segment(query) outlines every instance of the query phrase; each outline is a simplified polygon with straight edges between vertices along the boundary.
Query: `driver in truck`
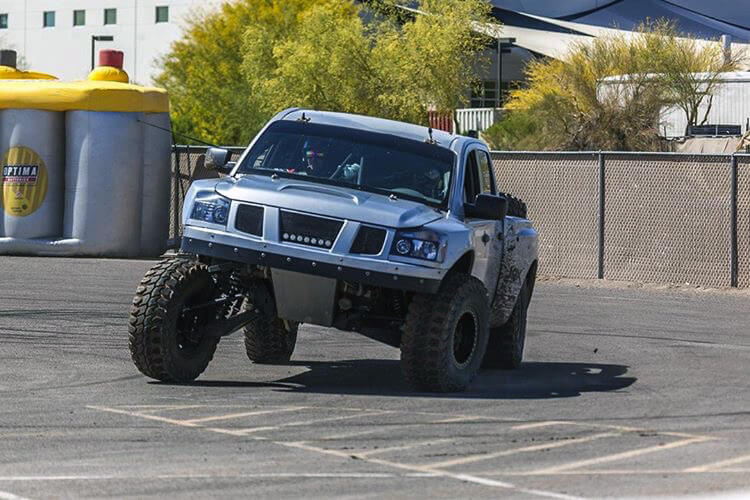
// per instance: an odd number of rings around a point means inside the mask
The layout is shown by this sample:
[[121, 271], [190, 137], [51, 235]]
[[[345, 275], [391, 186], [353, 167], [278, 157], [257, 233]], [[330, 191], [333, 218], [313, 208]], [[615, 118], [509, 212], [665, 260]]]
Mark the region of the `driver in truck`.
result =
[[325, 155], [319, 144], [315, 144], [310, 141], [306, 141], [303, 148], [304, 154], [301, 167], [290, 170], [290, 173], [308, 175], [321, 176], [324, 168], [324, 159]]

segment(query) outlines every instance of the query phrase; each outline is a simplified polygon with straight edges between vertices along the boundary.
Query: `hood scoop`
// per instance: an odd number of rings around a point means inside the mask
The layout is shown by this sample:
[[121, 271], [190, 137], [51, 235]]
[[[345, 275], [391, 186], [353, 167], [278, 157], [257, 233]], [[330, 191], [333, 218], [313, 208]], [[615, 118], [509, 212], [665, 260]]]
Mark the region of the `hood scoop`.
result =
[[279, 187], [278, 191], [285, 191], [289, 190], [302, 191], [309, 193], [319, 194], [323, 194], [345, 199], [352, 202], [356, 205], [360, 205], [365, 198], [354, 194], [323, 186], [317, 186], [305, 184], [299, 184], [289, 183], [291, 184], [286, 184]]
[[[215, 185], [218, 193], [231, 199], [258, 206], [267, 206], [320, 217], [355, 221], [384, 227], [403, 228], [413, 228], [421, 226], [442, 217], [441, 213], [423, 204], [405, 199], [390, 199], [386, 196], [341, 186], [332, 186], [325, 184], [315, 184], [309, 181], [281, 178], [274, 179], [265, 175], [249, 175], [240, 177], [233, 181], [222, 181]], [[312, 237], [313, 233], [299, 233]]]

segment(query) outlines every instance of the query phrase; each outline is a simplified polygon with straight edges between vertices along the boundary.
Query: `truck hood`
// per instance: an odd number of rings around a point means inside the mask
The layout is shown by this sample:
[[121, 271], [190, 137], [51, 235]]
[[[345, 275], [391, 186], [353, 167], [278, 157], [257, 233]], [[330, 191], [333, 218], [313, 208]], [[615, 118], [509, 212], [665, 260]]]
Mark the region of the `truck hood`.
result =
[[294, 179], [280, 178], [275, 179], [261, 175], [246, 175], [239, 178], [226, 178], [218, 183], [215, 188], [218, 193], [230, 199], [331, 217], [396, 228], [410, 228], [419, 227], [441, 218], [444, 214], [426, 205], [408, 200], [398, 199], [392, 200], [388, 196], [351, 189]]

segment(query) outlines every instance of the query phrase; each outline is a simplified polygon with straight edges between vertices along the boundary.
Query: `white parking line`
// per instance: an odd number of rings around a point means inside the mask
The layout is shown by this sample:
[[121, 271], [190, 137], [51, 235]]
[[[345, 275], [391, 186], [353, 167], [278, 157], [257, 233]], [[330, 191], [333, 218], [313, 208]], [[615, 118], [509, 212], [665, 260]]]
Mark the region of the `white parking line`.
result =
[[8, 492], [2, 491], [0, 491], [0, 499], [3, 500], [29, 500], [24, 497], [19, 496]]
[[[273, 473], [184, 473], [145, 475], [140, 474], [134, 475], [113, 474], [91, 475], [64, 475], [42, 476], [16, 476], [0, 477], [0, 482], [43, 482], [66, 481], [76, 481], [149, 480], [191, 479], [234, 478], [238, 479], [293, 478], [382, 478], [405, 477], [433, 477], [434, 474], [415, 473], [407, 474], [356, 472], [337, 472], [319, 473], [291, 472]], [[24, 498], [0, 491], [0, 500], [18, 500]]]
[[97, 406], [91, 405], [87, 405], [86, 408], [91, 409], [130, 416], [140, 417], [140, 418], [162, 422], [185, 427], [201, 427], [197, 424], [189, 423], [183, 420], [175, 419], [154, 415], [150, 415], [121, 409]]
[[[313, 410], [344, 411], [348, 414], [292, 422], [276, 425], [237, 429], [206, 427], [203, 423], [256, 414], [289, 411], [294, 407], [279, 407], [267, 410], [260, 409], [182, 420], [146, 414], [147, 408], [136, 411], [98, 406], [87, 406], [92, 409], [133, 416], [185, 427], [197, 428], [205, 431], [228, 434], [246, 439], [263, 440], [282, 446], [348, 459], [356, 458], [370, 464], [384, 466], [406, 471], [403, 475], [425, 477], [443, 477], [538, 496], [569, 500], [577, 497], [548, 491], [531, 489], [494, 479], [490, 476], [515, 476], [580, 474], [583, 467], [601, 464], [711, 440], [712, 437], [670, 432], [664, 432], [613, 425], [571, 421], [551, 421], [522, 423], [523, 421], [471, 415], [447, 415], [427, 421], [401, 424], [390, 424], [364, 423], [361, 427], [369, 427], [335, 435], [291, 442], [278, 441], [271, 437], [254, 435], [266, 431], [272, 431], [290, 427], [309, 426], [319, 423], [330, 422], [388, 414], [428, 415], [437, 417], [442, 415], [428, 412], [407, 412], [399, 410], [379, 410], [309, 406], [299, 408]], [[557, 441], [520, 448], [465, 457], [460, 459], [425, 465], [410, 464], [376, 458], [370, 455], [392, 451], [398, 451], [426, 445], [426, 442], [398, 446], [356, 453], [346, 450], [327, 449], [311, 445], [316, 442], [348, 438], [389, 431], [395, 428], [418, 427], [476, 421], [487, 420], [497, 423], [515, 424], [512, 430], [534, 429], [554, 425], [572, 425], [608, 431], [563, 441]], [[505, 455], [561, 447], [607, 437], [611, 437], [632, 432], [645, 432], [660, 436], [681, 437], [680, 441], [578, 461], [538, 470], [502, 473], [493, 471], [481, 476], [448, 471], [444, 467], [465, 464]], [[721, 464], [730, 465], [743, 462], [738, 458]], [[288, 473], [290, 477], [307, 477], [303, 474]], [[607, 473], [607, 471], [588, 471], [592, 474]], [[435, 442], [444, 442], [451, 439], [436, 439]], [[251, 409], [251, 404], [243, 407]], [[205, 408], [214, 408], [208, 404]]]
[[566, 421], [546, 421], [542, 422], [538, 422], [518, 425], [511, 427], [512, 430], [523, 430], [534, 429], [544, 427], [562, 425], [574, 425], [573, 423]]
[[447, 419], [430, 422], [432, 424], [441, 424], [456, 423], [472, 421], [481, 420], [487, 420], [487, 417], [475, 416], [460, 416], [456, 417], [452, 417]]
[[[446, 477], [441, 471], [431, 471], [428, 472], [386, 473], [376, 472], [331, 472], [323, 473], [289, 472], [267, 473], [226, 473], [222, 472], [198, 473], [193, 472], [149, 475], [137, 474], [62, 475], [34, 476], [0, 476], [1, 483], [27, 482], [82, 481], [133, 480], [164, 480], [173, 479], [250, 478], [283, 478], [287, 477], [312, 478], [363, 478], [396, 477], [425, 478]], [[693, 472], [677, 469], [672, 470], [668, 469], [641, 470], [633, 469], [599, 470], [577, 470], [560, 472], [556, 475], [631, 475], [635, 474], [650, 475], [709, 474], [750, 473], [750, 468], [744, 469], [727, 469]], [[503, 472], [491, 471], [470, 477], [476, 478], [470, 482], [486, 479], [482, 476], [528, 476], [528, 472]], [[26, 500], [18, 495], [7, 497], [12, 493], [0, 492], [0, 500]], [[501, 484], [509, 485], [511, 483], [501, 482]], [[462, 476], [460, 473], [453, 476]]]
[[447, 471], [427, 468], [417, 465], [413, 465], [396, 462], [353, 454], [342, 451], [320, 448], [309, 445], [303, 442], [288, 442], [276, 441], [277, 444], [288, 447], [297, 448], [317, 453], [335, 456], [349, 460], [354, 457], [369, 463], [422, 473], [431, 473], [436, 476], [450, 478], [462, 481], [496, 488], [512, 490], [533, 495], [564, 500], [580, 500], [580, 497], [573, 496], [540, 490], [528, 489], [506, 482], [467, 474], [454, 473]]
[[139, 409], [138, 412], [140, 414], [148, 414], [152, 412], [169, 411], [174, 411], [191, 409], [202, 408], [206, 405], [181, 405], [183, 406], [175, 405], [166, 405], [164, 406], [154, 407]]
[[689, 468], [685, 469], [685, 472], [702, 472], [709, 471], [722, 468], [728, 466], [735, 465], [743, 463], [750, 461], [750, 454], [729, 459], [725, 460]]
[[375, 454], [379, 454], [397, 451], [409, 450], [414, 448], [444, 443], [452, 441], [453, 439], [446, 438], [444, 439], [439, 439], [409, 444], [408, 445], [394, 446], [376, 449], [368, 451], [357, 451], [355, 455], [368, 457]]
[[702, 437], [698, 437], [644, 448], [637, 449], [599, 457], [571, 462], [557, 466], [531, 471], [526, 474], [531, 475], [556, 474], [560, 472], [592, 465], [597, 465], [614, 461], [626, 459], [661, 451], [672, 449], [706, 441], [707, 439]]
[[[668, 475], [701, 474], [743, 474], [750, 473], [750, 468], [740, 469], [726, 468], [722, 469], [701, 471], [690, 471], [686, 469], [602, 469], [598, 470], [586, 469], [580, 469], [563, 471], [551, 474], [543, 473], [538, 475], [551, 476], [572, 476], [579, 475], [583, 476], [612, 475]], [[527, 471], [477, 471], [477, 475], [488, 476], [506, 477], [517, 476], [532, 476], [533, 474]]]
[[583, 437], [561, 441], [543, 443], [524, 447], [504, 450], [496, 452], [473, 455], [461, 458], [423, 465], [424, 467], [431, 468], [443, 468], [472, 463], [515, 454], [538, 451], [563, 447], [587, 442], [609, 437], [614, 437], [622, 435], [622, 433], [616, 432], [610, 432], [606, 433], [601, 433]]
[[226, 420], [245, 417], [287, 412], [299, 411], [308, 408], [306, 407], [300, 406], [298, 407], [290, 407], [271, 410], [262, 410], [247, 412], [235, 413], [223, 415], [219, 415], [187, 420], [182, 421], [188, 423], [196, 424], [216, 421], [221, 420]]
[[[370, 429], [354, 431], [345, 433], [326, 436], [317, 438], [310, 441], [331, 441], [345, 439], [383, 432], [385, 430], [382, 428], [373, 428], [375, 429]], [[395, 427], [388, 427], [389, 430]], [[394, 426], [397, 427], [402, 427], [400, 426]]]
[[363, 412], [351, 415], [313, 419], [309, 420], [292, 422], [278, 425], [279, 426], [270, 426], [240, 429], [235, 430], [237, 436], [242, 436], [260, 431], [275, 430], [288, 427], [305, 426], [320, 423], [346, 420], [384, 414], [390, 412], [377, 410], [379, 411]]

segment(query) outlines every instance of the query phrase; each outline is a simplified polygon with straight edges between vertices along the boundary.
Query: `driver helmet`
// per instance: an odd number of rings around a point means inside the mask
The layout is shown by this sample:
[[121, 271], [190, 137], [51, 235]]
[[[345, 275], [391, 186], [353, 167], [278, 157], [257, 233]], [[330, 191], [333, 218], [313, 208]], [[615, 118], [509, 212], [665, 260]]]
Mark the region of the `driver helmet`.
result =
[[318, 141], [311, 140], [307, 140], [304, 145], [303, 148], [304, 155], [303, 162], [307, 168], [313, 171], [319, 169], [322, 164], [325, 155], [323, 151], [323, 144]]

